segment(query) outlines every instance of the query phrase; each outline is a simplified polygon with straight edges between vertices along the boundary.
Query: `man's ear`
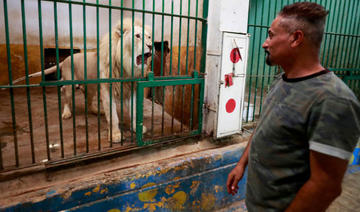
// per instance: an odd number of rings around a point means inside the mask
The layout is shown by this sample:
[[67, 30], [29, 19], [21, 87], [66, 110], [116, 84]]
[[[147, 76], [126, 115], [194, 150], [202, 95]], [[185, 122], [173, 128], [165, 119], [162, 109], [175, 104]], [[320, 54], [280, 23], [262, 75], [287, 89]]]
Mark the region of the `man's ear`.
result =
[[299, 30], [296, 30], [296, 31], [292, 33], [291, 38], [292, 36], [291, 40], [292, 39], [291, 43], [291, 47], [296, 47], [302, 44], [304, 40], [304, 35], [303, 31]]

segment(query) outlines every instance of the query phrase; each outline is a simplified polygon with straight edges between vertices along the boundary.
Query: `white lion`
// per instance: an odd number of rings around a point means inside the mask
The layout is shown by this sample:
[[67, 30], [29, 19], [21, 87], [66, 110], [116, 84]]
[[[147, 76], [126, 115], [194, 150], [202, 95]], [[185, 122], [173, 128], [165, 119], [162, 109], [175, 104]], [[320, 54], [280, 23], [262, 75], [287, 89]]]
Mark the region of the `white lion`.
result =
[[[117, 23], [111, 34], [111, 40], [112, 78], [121, 78], [121, 70], [123, 73], [122, 78], [141, 77], [142, 71], [142, 65], [144, 68], [144, 73], [147, 69], [147, 60], [151, 55], [152, 46], [151, 31], [146, 25], [142, 34], [143, 29], [141, 21], [135, 20], [134, 29], [132, 29], [132, 19], [123, 19], [123, 26], [121, 32], [121, 20]], [[110, 113], [110, 100], [109, 83], [101, 83], [101, 98], [107, 122], [108, 122], [109, 138], [110, 141], [110, 124], [112, 125], [112, 138], [113, 142], [120, 142], [121, 138], [121, 132], [119, 128], [119, 119], [117, 113], [118, 105], [121, 100], [120, 90], [121, 88], [121, 83], [113, 83], [112, 96], [112, 112]], [[109, 34], [107, 34], [101, 39], [100, 50], [100, 78], [109, 78], [110, 74], [109, 45]], [[128, 108], [129, 113], [131, 110], [131, 83], [123, 83], [123, 99], [125, 107]], [[134, 132], [136, 125], [136, 90], [133, 91], [133, 109], [134, 113], [133, 120]], [[146, 132], [146, 127], [143, 125], [143, 133]], [[123, 40], [123, 45], [121, 49], [121, 36]], [[142, 49], [144, 49], [144, 60], [141, 59], [143, 58]], [[121, 61], [121, 51], [123, 55], [123, 61]], [[112, 123], [110, 123], [110, 114], [112, 118]], [[132, 49], [132, 41], [134, 45], [134, 49]], [[132, 33], [134, 33], [134, 37], [132, 37]], [[144, 41], [144, 48], [143, 46], [143, 39]], [[132, 64], [134, 65], [132, 71]]]

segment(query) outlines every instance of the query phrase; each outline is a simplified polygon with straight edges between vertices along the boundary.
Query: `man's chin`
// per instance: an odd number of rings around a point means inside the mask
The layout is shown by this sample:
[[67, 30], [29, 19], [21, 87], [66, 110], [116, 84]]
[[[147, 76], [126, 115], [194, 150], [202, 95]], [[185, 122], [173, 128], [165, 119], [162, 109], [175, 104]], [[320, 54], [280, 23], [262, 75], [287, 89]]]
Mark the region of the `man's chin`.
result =
[[274, 66], [274, 65], [270, 58], [269, 59], [269, 55], [267, 55], [266, 58], [265, 63], [266, 61], [266, 64], [270, 66]]

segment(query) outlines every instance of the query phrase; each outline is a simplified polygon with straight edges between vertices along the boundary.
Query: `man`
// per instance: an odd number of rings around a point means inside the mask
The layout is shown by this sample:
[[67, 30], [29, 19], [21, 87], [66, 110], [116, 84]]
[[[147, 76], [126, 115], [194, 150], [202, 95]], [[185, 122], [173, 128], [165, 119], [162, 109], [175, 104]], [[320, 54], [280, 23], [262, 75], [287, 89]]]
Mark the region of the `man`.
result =
[[237, 165], [228, 176], [227, 185], [228, 192], [234, 195], [238, 189], [238, 183], [248, 165], [248, 173], [246, 195], [246, 204], [249, 211], [325, 211], [330, 204], [341, 192], [341, 183], [353, 150], [360, 136], [360, 104], [350, 89], [337, 77], [322, 66], [319, 60], [319, 52], [324, 30], [325, 20], [328, 13], [323, 7], [315, 3], [301, 2], [286, 6], [281, 10], [268, 31], [268, 37], [262, 45], [267, 55], [266, 60], [268, 65], [279, 65], [284, 70], [284, 74], [274, 81], [265, 101], [262, 113], [256, 129], [251, 137], [247, 146]]

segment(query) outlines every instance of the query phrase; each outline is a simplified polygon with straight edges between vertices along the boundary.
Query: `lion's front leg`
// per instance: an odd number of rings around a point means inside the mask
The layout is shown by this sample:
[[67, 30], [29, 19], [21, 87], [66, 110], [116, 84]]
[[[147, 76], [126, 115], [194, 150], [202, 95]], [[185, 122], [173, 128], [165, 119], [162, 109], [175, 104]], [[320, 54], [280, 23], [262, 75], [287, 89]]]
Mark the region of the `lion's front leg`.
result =
[[112, 142], [116, 143], [121, 142], [121, 132], [119, 128], [119, 121], [118, 119], [116, 105], [114, 96], [112, 93], [112, 99], [111, 104], [112, 108], [111, 109], [111, 113], [112, 123], [110, 123], [110, 99], [109, 88], [108, 84], [101, 84], [101, 98], [103, 105], [103, 107], [108, 125], [108, 140], [110, 141], [111, 136], [110, 131], [110, 126], [112, 126]]
[[[134, 92], [133, 97], [133, 102], [132, 106], [133, 110], [133, 121], [132, 123], [133, 127], [133, 131], [136, 132], [136, 95]], [[128, 109], [129, 113], [129, 117], [131, 117], [131, 97], [128, 99], [126, 99], [125, 104]], [[146, 133], [147, 131], [147, 129], [143, 124], [142, 129], [142, 133]]]

